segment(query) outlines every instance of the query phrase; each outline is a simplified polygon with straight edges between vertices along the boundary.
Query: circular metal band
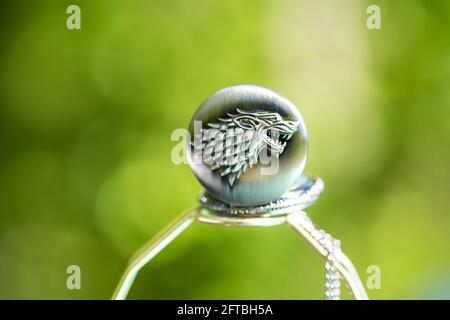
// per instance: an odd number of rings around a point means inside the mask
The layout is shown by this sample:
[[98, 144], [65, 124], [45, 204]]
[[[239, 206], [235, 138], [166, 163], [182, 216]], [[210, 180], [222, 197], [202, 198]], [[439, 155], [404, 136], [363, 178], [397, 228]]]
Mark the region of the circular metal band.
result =
[[214, 197], [205, 191], [201, 193], [199, 197], [200, 207], [198, 220], [206, 223], [223, 225], [228, 226], [267, 226], [280, 224], [286, 221], [286, 216], [291, 213], [302, 210], [314, 203], [324, 189], [324, 184], [321, 178], [308, 174], [303, 174], [293, 188], [284, 194], [278, 199], [265, 205], [257, 206], [241, 206], [226, 203]]

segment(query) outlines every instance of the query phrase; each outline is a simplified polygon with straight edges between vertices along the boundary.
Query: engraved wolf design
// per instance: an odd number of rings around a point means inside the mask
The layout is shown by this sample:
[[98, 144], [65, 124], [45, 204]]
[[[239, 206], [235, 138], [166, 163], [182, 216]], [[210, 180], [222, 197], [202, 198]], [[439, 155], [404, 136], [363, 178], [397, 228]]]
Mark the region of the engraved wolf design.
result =
[[226, 118], [218, 118], [218, 123], [208, 123], [206, 129], [202, 129], [202, 133], [196, 137], [196, 141], [194, 145], [195, 150], [202, 153], [203, 162], [209, 166], [212, 170], [216, 170], [224, 177], [228, 177], [228, 182], [231, 187], [247, 169], [258, 163], [258, 159], [262, 151], [266, 148], [267, 154], [277, 158], [283, 153], [287, 142], [298, 129], [299, 122], [284, 120], [278, 113], [265, 111], [247, 112], [241, 110], [237, 108], [235, 113], [228, 113]]

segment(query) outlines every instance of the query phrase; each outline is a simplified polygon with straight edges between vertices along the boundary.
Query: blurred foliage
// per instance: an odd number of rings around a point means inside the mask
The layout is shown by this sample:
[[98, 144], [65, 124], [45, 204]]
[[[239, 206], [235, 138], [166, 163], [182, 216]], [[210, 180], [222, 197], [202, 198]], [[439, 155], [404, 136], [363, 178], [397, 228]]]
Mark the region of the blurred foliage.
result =
[[[187, 165], [176, 166], [170, 160], [172, 130], [186, 127], [195, 109], [207, 96], [222, 87], [239, 83], [257, 83], [277, 90], [298, 105], [308, 126], [310, 146], [308, 170], [323, 176], [327, 190], [308, 214], [322, 227], [341, 240], [346, 253], [351, 257], [365, 281], [367, 265], [380, 265], [382, 273], [381, 289], [368, 291], [371, 298], [450, 298], [450, 218], [449, 214], [450, 170], [450, 40], [450, 1], [335, 1], [327, 0], [247, 1], [79, 0], [82, 30], [67, 30], [66, 23], [68, 1], [1, 1], [0, 19], [0, 298], [50, 298], [65, 299], [110, 298], [131, 253], [181, 212], [195, 205], [200, 187]], [[286, 227], [235, 229], [196, 224], [159, 255], [139, 276], [131, 298], [274, 298], [279, 299], [322, 298], [324, 270], [322, 261]], [[66, 267], [72, 263], [81, 266], [81, 290], [66, 290]], [[379, 4], [382, 15], [382, 30], [366, 29], [367, 5]]]

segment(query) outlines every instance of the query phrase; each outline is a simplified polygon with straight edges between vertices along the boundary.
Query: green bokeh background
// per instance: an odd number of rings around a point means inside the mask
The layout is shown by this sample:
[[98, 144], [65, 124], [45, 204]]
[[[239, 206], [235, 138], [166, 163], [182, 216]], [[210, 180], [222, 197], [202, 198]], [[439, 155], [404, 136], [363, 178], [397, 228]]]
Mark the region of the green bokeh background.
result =
[[[178, 142], [170, 140], [173, 129], [186, 127], [195, 109], [208, 95], [225, 86], [240, 83], [257, 83], [277, 90], [298, 105], [307, 125], [310, 144], [307, 170], [322, 176], [327, 187], [317, 204], [307, 211], [315, 222], [342, 241], [344, 250], [352, 259], [365, 283], [368, 265], [381, 267], [381, 289], [367, 291], [373, 299], [450, 298], [450, 89], [450, 1], [359, 1], [355, 0], [219, 1], [148, 0], [122, 1], [10, 1], [0, 3], [0, 298], [7, 299], [109, 299], [131, 253], [188, 207], [194, 206], [200, 187], [187, 165], [175, 165], [171, 160], [171, 150]], [[165, 250], [139, 275], [131, 299], [182, 298], [320, 299], [323, 294], [324, 267], [322, 261], [285, 226], [249, 229], [217, 227], [197, 223]], [[66, 267], [73, 264], [81, 267], [81, 290], [66, 289]], [[67, 5], [76, 3], [81, 9], [81, 30], [66, 29]], [[366, 26], [368, 4], [380, 5], [382, 30], [369, 30]]]

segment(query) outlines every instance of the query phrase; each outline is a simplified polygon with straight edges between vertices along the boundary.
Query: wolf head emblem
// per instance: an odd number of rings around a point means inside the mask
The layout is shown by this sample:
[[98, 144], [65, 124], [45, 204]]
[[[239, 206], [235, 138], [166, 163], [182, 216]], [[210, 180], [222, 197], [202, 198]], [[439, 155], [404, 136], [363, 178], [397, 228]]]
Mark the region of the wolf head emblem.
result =
[[255, 112], [245, 112], [237, 108], [235, 113], [228, 113], [227, 117], [219, 118], [217, 123], [208, 123], [206, 129], [202, 129], [201, 135], [195, 137], [194, 148], [197, 152], [201, 152], [203, 161], [206, 164], [213, 170], [217, 170], [222, 176], [228, 178], [228, 183], [232, 188], [234, 184], [247, 169], [258, 163], [262, 151], [266, 150], [268, 156], [274, 157], [278, 158], [283, 152], [287, 142], [298, 129], [299, 122], [284, 120], [278, 113], [265, 111]]

